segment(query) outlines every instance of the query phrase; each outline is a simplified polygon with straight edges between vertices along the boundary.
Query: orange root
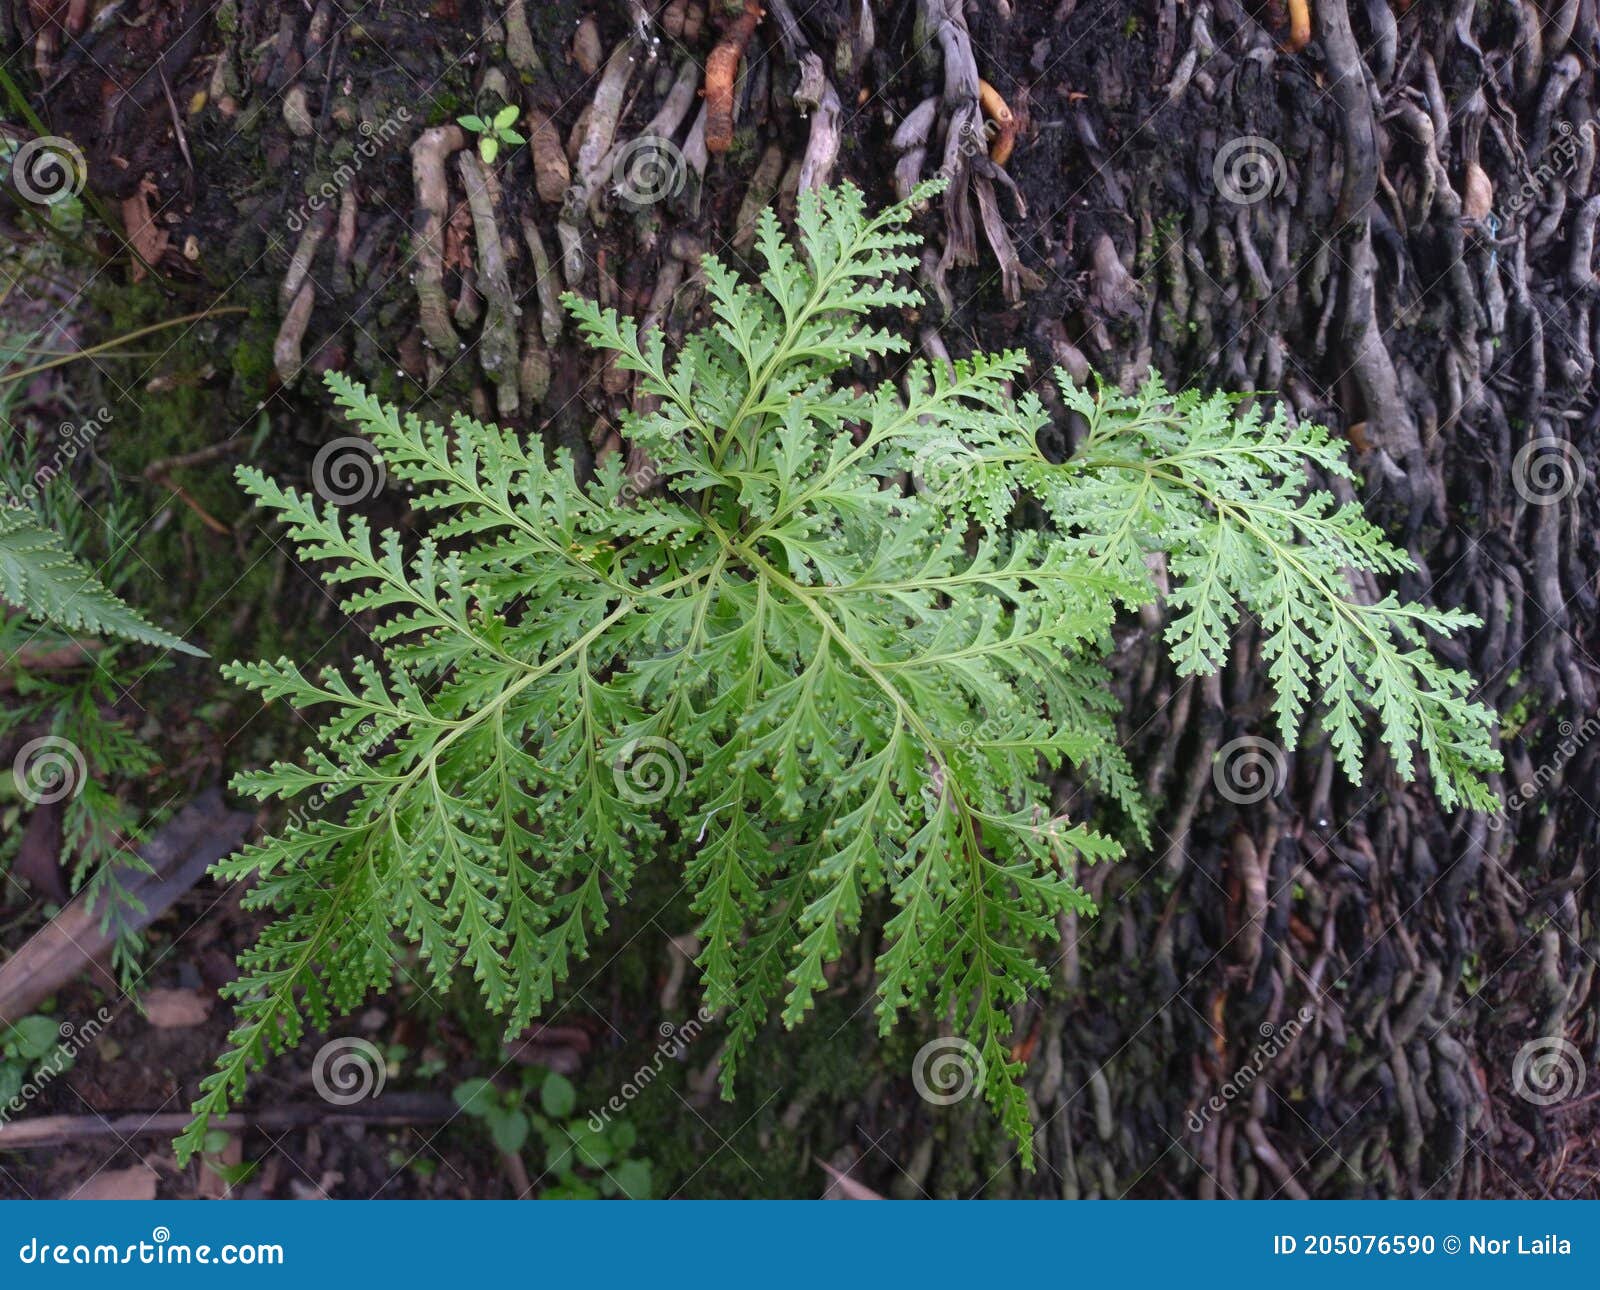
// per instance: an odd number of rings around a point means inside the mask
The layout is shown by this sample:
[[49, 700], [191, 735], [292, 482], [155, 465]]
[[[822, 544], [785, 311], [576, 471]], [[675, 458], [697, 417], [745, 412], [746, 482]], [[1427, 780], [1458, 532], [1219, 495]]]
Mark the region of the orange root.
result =
[[1303, 49], [1311, 40], [1311, 20], [1309, 0], [1287, 0], [1289, 19], [1289, 35], [1285, 46], [1289, 52], [1296, 53]]
[[987, 82], [980, 79], [978, 85], [980, 106], [984, 114], [994, 123], [995, 129], [991, 139], [989, 153], [990, 159], [999, 165], [1004, 165], [1013, 151], [1017, 132], [1017, 122], [1014, 114], [999, 92]]
[[726, 152], [731, 145], [734, 129], [734, 86], [738, 68], [746, 47], [763, 14], [756, 0], [745, 0], [743, 12], [730, 25], [707, 59], [704, 95], [706, 106], [705, 146], [709, 153]]

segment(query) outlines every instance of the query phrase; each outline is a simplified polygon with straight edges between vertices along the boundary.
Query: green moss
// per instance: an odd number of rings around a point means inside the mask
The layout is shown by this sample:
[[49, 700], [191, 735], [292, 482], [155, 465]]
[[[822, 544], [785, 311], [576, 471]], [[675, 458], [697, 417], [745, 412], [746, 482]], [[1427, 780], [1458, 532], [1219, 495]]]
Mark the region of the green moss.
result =
[[434, 126], [452, 123], [463, 110], [461, 97], [447, 90], [440, 90], [430, 99], [427, 120], [428, 126]]
[[[122, 485], [133, 528], [126, 595], [188, 635], [216, 658], [272, 656], [301, 644], [284, 625], [294, 617], [270, 612], [283, 597], [274, 587], [283, 564], [264, 535], [235, 541], [212, 530], [198, 512], [229, 525], [250, 506], [234, 480], [230, 459], [222, 459], [179, 470], [164, 482], [145, 479], [149, 464], [205, 449], [237, 436], [248, 446], [255, 426], [253, 407], [264, 391], [271, 364], [271, 326], [264, 317], [225, 316], [156, 333], [133, 357], [101, 360], [126, 397], [109, 399], [112, 417], [94, 450]], [[193, 307], [148, 282], [132, 286], [113, 284], [95, 294], [94, 305], [106, 320], [103, 340], [192, 311]], [[216, 380], [218, 353], [227, 350], [234, 380]], [[241, 697], [217, 680], [217, 690], [231, 702]], [[255, 606], [255, 614], [239, 615], [240, 606]]]
[[726, 155], [729, 165], [737, 171], [744, 172], [755, 165], [758, 156], [756, 131], [749, 126], [735, 130]]
[[259, 397], [265, 393], [273, 370], [273, 332], [265, 322], [252, 318], [241, 330], [231, 352], [231, 367], [241, 393], [251, 397]]

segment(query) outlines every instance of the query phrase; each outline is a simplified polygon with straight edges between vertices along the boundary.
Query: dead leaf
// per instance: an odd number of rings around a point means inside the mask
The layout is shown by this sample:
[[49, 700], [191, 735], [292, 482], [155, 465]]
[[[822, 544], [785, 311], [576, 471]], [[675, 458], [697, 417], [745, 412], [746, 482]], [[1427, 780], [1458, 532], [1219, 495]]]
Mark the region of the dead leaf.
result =
[[[144, 178], [134, 196], [122, 200], [121, 208], [127, 240], [142, 260], [152, 266], [157, 265], [167, 249], [170, 239], [168, 232], [154, 223], [150, 201], [151, 197], [159, 197], [159, 192], [149, 178]], [[132, 280], [139, 283], [146, 275], [144, 264], [136, 257], [132, 267]]]
[[452, 212], [444, 230], [444, 243], [443, 264], [446, 269], [462, 273], [472, 266], [471, 246], [476, 236], [472, 228], [470, 212], [465, 202], [461, 202]]
[[67, 1194], [63, 1199], [76, 1200], [154, 1200], [158, 1181], [156, 1174], [146, 1165], [140, 1164], [123, 1169], [101, 1171]]
[[216, 996], [195, 990], [157, 988], [149, 991], [140, 1000], [151, 1026], [161, 1029], [187, 1028], [200, 1025], [209, 1017]]

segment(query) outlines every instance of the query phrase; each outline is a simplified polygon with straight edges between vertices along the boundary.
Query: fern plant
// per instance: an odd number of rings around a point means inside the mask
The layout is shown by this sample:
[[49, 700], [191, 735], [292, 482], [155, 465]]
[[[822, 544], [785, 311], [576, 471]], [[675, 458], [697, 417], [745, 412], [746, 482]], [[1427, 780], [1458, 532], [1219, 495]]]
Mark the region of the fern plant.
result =
[[55, 532], [40, 521], [31, 508], [0, 491], [0, 597], [36, 619], [78, 635], [106, 635], [202, 657], [205, 652], [155, 626], [106, 587], [94, 574], [76, 559]]
[[[138, 904], [120, 879], [129, 867], [143, 864], [134, 846], [141, 833], [141, 817], [123, 789], [148, 776], [160, 760], [140, 734], [114, 713], [136, 681], [163, 664], [142, 657], [136, 664], [125, 641], [203, 657], [203, 652], [154, 625], [117, 595], [115, 571], [102, 580], [76, 553], [94, 548], [83, 504], [64, 475], [42, 469], [22, 432], [0, 452], [0, 617], [0, 666], [32, 650], [43, 652], [70, 647], [75, 637], [110, 637], [88, 668], [33, 674], [23, 667], [8, 678], [10, 691], [0, 711], [0, 738], [47, 732], [35, 744], [25, 745], [8, 771], [18, 797], [0, 808], [0, 870], [8, 870], [21, 852], [24, 818], [44, 800], [61, 805], [57, 859], [70, 891], [85, 893], [91, 909], [106, 922], [125, 926]], [[125, 981], [132, 979], [142, 949], [138, 934], [122, 930], [113, 944], [112, 961]], [[109, 529], [120, 526], [120, 509], [113, 501], [103, 512]]]
[[[60, 827], [53, 845], [67, 891], [84, 893], [90, 909], [108, 926], [115, 922], [119, 931], [112, 948], [112, 963], [125, 983], [131, 982], [142, 954], [142, 936], [128, 929], [141, 907], [124, 882], [129, 870], [145, 866], [135, 846], [155, 822], [138, 809], [135, 791], [162, 763], [147, 737], [121, 713], [127, 692], [161, 664], [135, 658], [128, 646], [112, 645], [94, 654], [93, 665], [57, 673], [18, 673], [0, 708], [0, 739], [17, 739], [47, 731], [30, 758], [20, 750], [15, 760], [4, 764], [5, 784], [17, 797], [0, 805], [0, 874], [9, 871], [21, 853], [25, 832], [22, 822], [44, 802], [59, 803]], [[0, 614], [0, 660], [10, 659], [26, 649], [59, 649], [71, 645], [70, 637], [42, 630], [22, 614]]]
[[[1469, 679], [1432, 661], [1421, 634], [1469, 625], [1468, 614], [1355, 599], [1343, 569], [1397, 570], [1405, 560], [1354, 510], [1307, 491], [1307, 471], [1344, 469], [1323, 431], [1230, 413], [1225, 400], [1167, 396], [1154, 380], [1133, 397], [1061, 387], [1092, 428], [1081, 451], [1063, 464], [1046, 460], [1035, 440], [1047, 417], [1038, 399], [1008, 392], [1026, 366], [1020, 352], [904, 367], [903, 382], [859, 393], [841, 374], [906, 347], [867, 315], [914, 304], [909, 204], [872, 216], [849, 187], [801, 197], [796, 248], [764, 212], [755, 243], [765, 268], [749, 286], [713, 257], [703, 263], [713, 318], [670, 362], [660, 337], [574, 296], [566, 301], [588, 340], [635, 374], [653, 409], [626, 418], [623, 433], [653, 457], [661, 490], [639, 500], [614, 458], [589, 482], [511, 433], [458, 415], [449, 431], [397, 413], [337, 374], [327, 378], [338, 402], [437, 524], [415, 550], [244, 468], [239, 477], [344, 597], [346, 612], [377, 615], [382, 658], [309, 676], [288, 659], [227, 669], [264, 696], [325, 714], [303, 762], [240, 775], [236, 787], [261, 799], [317, 792], [341, 804], [334, 816], [296, 823], [219, 865], [221, 878], [256, 880], [247, 902], [280, 915], [243, 959], [230, 1049], [206, 1081], [179, 1151], [195, 1151], [207, 1121], [242, 1093], [248, 1068], [391, 982], [394, 937], [411, 942], [439, 982], [463, 967], [515, 1032], [537, 1015], [622, 901], [641, 862], [678, 864], [699, 925], [705, 1004], [724, 1014], [724, 1085], [775, 1005], [788, 1025], [804, 1018], [850, 931], [883, 911], [876, 1011], [886, 1030], [904, 1009], [933, 1007], [978, 1048], [987, 1097], [1027, 1158], [1031, 1140], [1007, 1010], [1047, 978], [1034, 953], [1065, 911], [1089, 912], [1078, 869], [1121, 852], [1109, 835], [1051, 808], [1052, 768], [1067, 762], [1142, 825], [1133, 776], [1119, 748], [1104, 661], [1117, 608], [1157, 597], [1145, 556], [1164, 551], [1173, 578], [1171, 642], [1183, 671], [1217, 667], [1242, 607], [1263, 620], [1285, 738], [1294, 736], [1320, 679], [1327, 727], [1352, 775], [1361, 769], [1360, 709], [1371, 708], [1404, 776], [1419, 746], [1443, 800], [1488, 805], [1489, 712], [1465, 699]], [[1008, 531], [1007, 518], [1024, 493], [1049, 509], [1052, 531]]]

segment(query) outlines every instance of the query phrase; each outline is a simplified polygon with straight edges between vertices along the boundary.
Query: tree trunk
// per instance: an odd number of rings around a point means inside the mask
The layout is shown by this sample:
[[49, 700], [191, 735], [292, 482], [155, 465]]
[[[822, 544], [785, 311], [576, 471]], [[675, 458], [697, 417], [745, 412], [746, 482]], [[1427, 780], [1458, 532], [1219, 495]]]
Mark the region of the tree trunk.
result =
[[[688, 1191], [821, 1191], [814, 1155], [883, 1193], [1179, 1196], [1593, 1194], [1568, 1145], [1594, 1122], [1576, 1093], [1596, 1062], [1596, 709], [1596, 277], [1596, 1], [1468, 0], [1061, 0], [769, 3], [758, 21], [725, 0], [645, 2], [173, 3], [145, 29], [77, 37], [131, 89], [117, 97], [64, 40], [45, 71], [47, 123], [84, 147], [93, 192], [125, 213], [144, 185], [166, 246], [127, 230], [182, 294], [251, 306], [251, 317], [216, 325], [217, 395], [237, 425], [264, 399], [280, 474], [304, 476], [319, 443], [339, 436], [315, 376], [338, 366], [425, 415], [467, 407], [593, 460], [620, 451], [632, 376], [600, 365], [561, 321], [557, 291], [591, 294], [679, 340], [705, 313], [698, 254], [746, 255], [760, 209], [791, 213], [798, 187], [850, 178], [880, 203], [939, 171], [952, 183], [924, 215], [926, 310], [906, 321], [930, 356], [1023, 345], [1041, 382], [1053, 363], [1128, 384], [1153, 365], [1172, 383], [1258, 393], [1347, 437], [1369, 511], [1415, 558], [1400, 595], [1475, 611], [1485, 626], [1441, 648], [1503, 715], [1503, 815], [1444, 814], [1373, 748], [1365, 783], [1347, 784], [1320, 737], [1286, 750], [1270, 743], [1258, 635], [1248, 623], [1219, 678], [1180, 682], [1162, 657], [1159, 614], [1126, 624], [1116, 659], [1130, 753], [1158, 809], [1154, 847], [1089, 875], [1100, 916], [1063, 925], [1054, 988], [1016, 1015], [1036, 1107], [1038, 1173], [1023, 1176], [977, 1106], [928, 1106], [912, 1090], [913, 1041], [879, 1044], [855, 1009], [873, 947], [862, 945], [839, 1020], [773, 1043], [775, 1076], [724, 1108], [691, 1076], [695, 1112], [667, 1098], [648, 1134], [682, 1141], [687, 1159], [786, 1144], [757, 1179], [723, 1156]], [[484, 166], [456, 118], [515, 102], [527, 139]], [[730, 94], [698, 95], [707, 63], [740, 66]], [[1079, 815], [1093, 806], [1064, 781], [1061, 800]], [[848, 1050], [848, 1074], [821, 1053]]]

